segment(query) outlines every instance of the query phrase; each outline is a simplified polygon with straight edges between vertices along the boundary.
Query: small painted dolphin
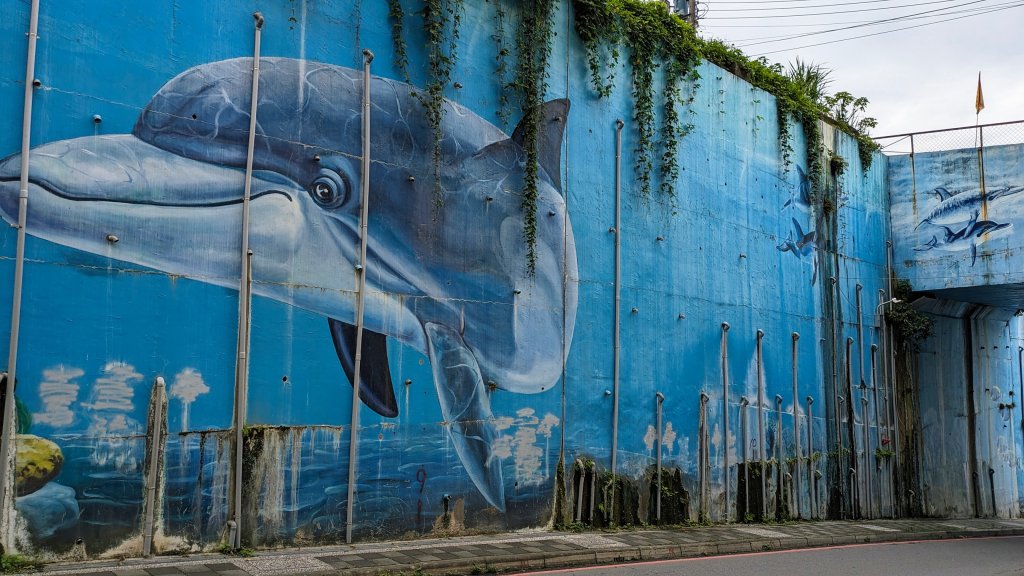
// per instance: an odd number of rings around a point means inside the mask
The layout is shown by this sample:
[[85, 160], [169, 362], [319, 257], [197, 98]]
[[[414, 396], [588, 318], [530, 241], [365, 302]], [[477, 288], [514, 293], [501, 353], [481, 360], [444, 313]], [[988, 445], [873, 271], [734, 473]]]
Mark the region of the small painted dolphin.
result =
[[789, 235], [781, 244], [777, 245], [777, 249], [781, 252], [790, 252], [798, 259], [803, 260], [804, 257], [811, 256], [813, 269], [812, 276], [812, 285], [816, 284], [817, 268], [817, 260], [813, 257], [816, 249], [817, 249], [818, 237], [816, 229], [804, 234], [802, 227], [796, 219], [792, 217], [791, 221], [793, 228]]
[[[398, 414], [387, 358], [386, 338], [393, 338], [428, 354], [442, 412], [454, 445], [469, 477], [490, 504], [504, 511], [504, 489], [500, 462], [491, 449], [496, 436], [488, 393], [492, 386], [524, 394], [545, 391], [559, 378], [572, 335], [577, 301], [577, 260], [559, 177], [561, 143], [569, 104], [563, 100], [544, 104], [538, 138], [540, 165], [535, 273], [528, 275], [521, 203], [525, 157], [521, 127], [510, 137], [464, 107], [445, 100], [442, 127], [442, 199], [433, 197], [433, 136], [415, 87], [375, 76], [372, 80], [372, 126], [366, 303], [361, 398], [371, 408], [387, 418]], [[131, 134], [80, 138], [44, 144], [32, 150], [27, 232], [51, 242], [232, 289], [239, 288], [242, 183], [247, 151], [252, 59], [236, 59], [195, 66], [169, 81], [144, 108]], [[359, 239], [362, 74], [358, 70], [294, 59], [262, 58], [250, 225], [254, 294], [326, 315], [337, 354], [350, 381], [354, 373], [354, 309]], [[19, 156], [0, 161], [0, 214], [11, 223], [17, 220]]]
[[810, 180], [805, 171], [799, 165], [797, 166], [798, 178], [798, 185], [793, 195], [783, 204], [783, 208], [793, 205], [797, 207], [805, 210], [809, 209], [812, 203], [811, 192], [811, 185]]
[[962, 227], [971, 219], [972, 215], [979, 213], [984, 205], [1024, 192], [1024, 186], [1014, 186], [1010, 185], [986, 190], [984, 195], [980, 189], [974, 189], [955, 192], [943, 187], [938, 187], [931, 191], [938, 198], [939, 202], [918, 224], [915, 229], [926, 225], [956, 227]]
[[980, 213], [975, 211], [967, 223], [957, 230], [945, 225], [937, 225], [944, 233], [941, 241], [937, 235], [933, 235], [929, 241], [922, 245], [914, 248], [915, 251], [926, 251], [934, 249], [958, 250], [965, 246], [969, 246], [971, 257], [971, 267], [976, 263], [977, 255], [977, 246], [980, 238], [984, 241], [986, 235], [1011, 227], [1012, 223], [1001, 223], [988, 220], [978, 220]]

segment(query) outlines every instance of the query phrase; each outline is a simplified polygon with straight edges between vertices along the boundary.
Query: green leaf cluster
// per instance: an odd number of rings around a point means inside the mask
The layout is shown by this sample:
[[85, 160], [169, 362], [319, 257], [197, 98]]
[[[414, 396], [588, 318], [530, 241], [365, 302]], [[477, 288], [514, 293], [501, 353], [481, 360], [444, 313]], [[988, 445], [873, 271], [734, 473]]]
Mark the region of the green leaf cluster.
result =
[[[637, 131], [637, 174], [642, 194], [648, 194], [653, 161], [651, 148], [654, 137], [653, 70], [660, 65], [664, 67], [662, 127], [657, 139], [663, 147], [660, 169], [662, 191], [671, 193], [671, 182], [677, 174], [676, 153], [677, 137], [685, 135], [690, 126], [679, 127], [676, 106], [679, 102], [679, 84], [683, 79], [699, 79], [694, 67], [703, 58], [775, 96], [779, 121], [779, 141], [784, 166], [788, 169], [792, 161], [791, 119], [802, 123], [809, 171], [814, 198], [822, 198], [823, 156], [819, 120], [828, 120], [857, 139], [862, 170], [870, 169], [873, 152], [879, 148], [865, 133], [874, 125], [874, 119], [862, 116], [868, 101], [840, 91], [829, 101], [824, 95], [825, 79], [819, 67], [813, 83], [797, 75], [787, 75], [781, 64], [768, 62], [764, 57], [751, 59], [736, 48], [718, 40], [699, 38], [693, 28], [678, 16], [669, 12], [663, 3], [638, 0], [573, 0], [576, 30], [586, 49], [592, 85], [598, 96], [607, 96], [614, 85], [614, 71], [602, 70], [602, 66], [613, 68], [618, 62], [618, 46], [628, 49]], [[813, 72], [814, 65], [804, 65], [808, 72]]]
[[921, 340], [929, 338], [933, 333], [934, 324], [932, 318], [916, 309], [909, 303], [913, 295], [913, 288], [910, 281], [905, 279], [895, 279], [893, 286], [893, 294], [900, 301], [890, 305], [886, 312], [886, 320], [893, 328], [896, 341], [900, 345], [916, 350]]
[[538, 185], [540, 180], [538, 139], [540, 123], [543, 118], [543, 105], [548, 85], [548, 64], [550, 59], [552, 39], [554, 35], [554, 16], [557, 0], [531, 0], [520, 4], [520, 17], [515, 38], [516, 64], [512, 86], [518, 96], [522, 112], [521, 126], [526, 160], [521, 204], [524, 224], [523, 236], [527, 246], [527, 270], [530, 275], [534, 275], [537, 258], [536, 246]]
[[[699, 41], [691, 27], [669, 11], [663, 3], [634, 0], [573, 0], [576, 30], [586, 49], [592, 85], [599, 97], [609, 96], [614, 86], [614, 69], [618, 62], [620, 44], [626, 47], [631, 73], [631, 89], [634, 106], [633, 120], [637, 131], [637, 143], [634, 150], [636, 175], [639, 182], [641, 195], [646, 197], [650, 192], [656, 154], [661, 153], [657, 171], [660, 178], [660, 192], [670, 197], [674, 195], [673, 184], [679, 173], [677, 154], [679, 141], [693, 126], [681, 125], [678, 109], [683, 100], [680, 86], [684, 79], [698, 80], [695, 68], [699, 60]], [[663, 84], [658, 91], [655, 82], [655, 71], [660, 65], [664, 67]], [[656, 125], [656, 107], [661, 109], [661, 125]], [[610, 63], [610, 70], [602, 70], [602, 63]], [[662, 99], [656, 103], [656, 93]], [[692, 97], [685, 102], [692, 103]]]

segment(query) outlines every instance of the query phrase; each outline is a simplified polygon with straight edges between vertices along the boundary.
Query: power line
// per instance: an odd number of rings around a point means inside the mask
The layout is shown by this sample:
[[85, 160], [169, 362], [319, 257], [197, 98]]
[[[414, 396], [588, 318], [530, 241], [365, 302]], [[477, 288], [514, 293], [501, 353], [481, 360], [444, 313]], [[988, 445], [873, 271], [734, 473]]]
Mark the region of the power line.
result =
[[[731, 8], [713, 9], [717, 12], [739, 12], [762, 11], [793, 10], [802, 10], [810, 8], [820, 8], [842, 6], [872, 4], [876, 3], [891, 2], [895, 0], [867, 0], [862, 2], [847, 2], [832, 4], [826, 4], [806, 6], [773, 7], [763, 8]], [[896, 9], [932, 4], [947, 3], [952, 2], [957, 0], [933, 0], [928, 2], [890, 6], [875, 7], [866, 9], [834, 12], [838, 14]]]
[[[1014, 0], [1011, 2], [983, 7], [968, 8], [963, 10], [951, 11], [940, 14], [935, 14], [915, 16], [909, 16], [904, 20], [934, 19], [956, 14], [971, 14], [980, 12], [987, 13], [994, 8], [1005, 7], [1010, 7], [1020, 0]], [[766, 40], [783, 41], [816, 34], [830, 33], [830, 29], [821, 31], [803, 34], [787, 34], [736, 39], [730, 41], [739, 46], [748, 46], [753, 44], [743, 44], [741, 43], [759, 40]], [[853, 22], [850, 24], [873, 24], [878, 21], [862, 21], [860, 22]], [[762, 26], [765, 28], [788, 28], [784, 25], [775, 25], [773, 26]], [[834, 23], [820, 24], [819, 26], [833, 26]]]
[[[896, 22], [909, 19], [916, 16], [946, 11], [952, 8], [958, 8], [970, 5], [979, 4], [988, 0], [973, 0], [956, 6], [930, 10], [912, 14], [878, 20], [868, 24], [858, 24], [816, 32], [810, 32], [793, 35], [787, 39], [793, 39], [827, 33], [859, 28], [871, 25]], [[784, 41], [782, 40], [773, 40], [771, 41], [764, 41], [754, 42], [742, 45], [741, 47], [753, 46], [766, 43]]]
[[973, 16], [997, 12], [1014, 8], [1024, 6], [1024, 2], [1020, 2], [1012, 5], [952, 18], [889, 30], [847, 38], [782, 49], [765, 52], [755, 55], [755, 57], [765, 56], [771, 54], [830, 44], [880, 35], [905, 30], [913, 29], [940, 23], [968, 18]]
[[[855, 10], [824, 12], [820, 12], [801, 14], [775, 15], [749, 16], [734, 16], [712, 17], [706, 17], [705, 20], [734, 20], [738, 19], [742, 20], [753, 19], [772, 19], [830, 15], [876, 11], [878, 9], [869, 9], [867, 10]], [[974, 1], [953, 6], [949, 6], [919, 13], [917, 14], [923, 14], [931, 12], [935, 12], [977, 3], [989, 1], [990, 0], [972, 0]], [[934, 1], [917, 4], [911, 4], [903, 6], [904, 8], [922, 5], [938, 3], [943, 3], [947, 0], [938, 0], [938, 2]]]

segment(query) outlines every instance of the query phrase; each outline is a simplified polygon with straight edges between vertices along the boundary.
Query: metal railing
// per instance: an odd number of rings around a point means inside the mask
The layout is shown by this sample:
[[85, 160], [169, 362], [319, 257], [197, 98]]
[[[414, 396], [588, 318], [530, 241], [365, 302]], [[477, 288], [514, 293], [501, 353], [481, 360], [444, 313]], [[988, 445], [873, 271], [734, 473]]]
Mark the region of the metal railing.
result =
[[1024, 120], [916, 132], [883, 136], [873, 138], [881, 147], [881, 152], [888, 156], [1007, 145], [1024, 143]]

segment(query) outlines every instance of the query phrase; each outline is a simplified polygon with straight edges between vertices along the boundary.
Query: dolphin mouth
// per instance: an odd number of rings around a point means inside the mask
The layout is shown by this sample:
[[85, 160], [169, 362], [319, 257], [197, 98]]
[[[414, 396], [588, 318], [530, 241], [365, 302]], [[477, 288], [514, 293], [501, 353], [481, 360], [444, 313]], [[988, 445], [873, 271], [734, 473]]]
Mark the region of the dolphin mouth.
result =
[[[44, 191], [58, 199], [75, 202], [94, 202], [171, 208], [222, 207], [241, 204], [243, 200], [244, 173], [237, 168], [222, 166], [184, 157], [151, 145], [131, 135], [87, 137], [50, 143], [31, 150], [29, 180], [33, 188]], [[279, 175], [255, 172], [250, 199], [254, 200], [277, 194], [292, 203], [299, 186]], [[15, 192], [20, 178], [20, 155], [14, 154], [0, 161], [0, 188]], [[16, 215], [10, 191], [0, 196], [0, 208], [10, 219]]]

